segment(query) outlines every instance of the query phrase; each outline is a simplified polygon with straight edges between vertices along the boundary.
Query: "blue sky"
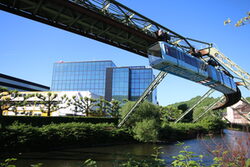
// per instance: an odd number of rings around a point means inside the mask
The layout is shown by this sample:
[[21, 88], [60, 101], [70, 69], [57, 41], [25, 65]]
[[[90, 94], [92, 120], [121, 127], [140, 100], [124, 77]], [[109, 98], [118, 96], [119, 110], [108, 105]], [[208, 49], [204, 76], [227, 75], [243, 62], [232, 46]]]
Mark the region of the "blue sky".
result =
[[[4, 12], [0, 10], [0, 18], [1, 22], [0, 31], [0, 55], [1, 59], [0, 72], [1, 73], [50, 86], [51, 84], [53, 63], [61, 60], [66, 61], [107, 60], [113, 60], [117, 66], [134, 66], [141, 65], [148, 66], [149, 64], [147, 59], [129, 52], [68, 32], [53, 27]], [[232, 25], [223, 26], [223, 21], [229, 17], [235, 21], [245, 16], [247, 11], [250, 11], [250, 0], [244, 0], [184, 0], [156, 0], [152, 1], [146, 0], [117, 0], [121, 3], [143, 15], [176, 32], [184, 36], [208, 42], [215, 43], [218, 48], [228, 57], [248, 72], [250, 72], [250, 24], [237, 28]], [[205, 93], [209, 88], [191, 82], [171, 75], [168, 75], [158, 87], [158, 100], [161, 105], [165, 105], [189, 99], [196, 96]], [[244, 88], [241, 88], [244, 96], [250, 96], [250, 91]], [[214, 96], [222, 95], [219, 93], [215, 93]]]

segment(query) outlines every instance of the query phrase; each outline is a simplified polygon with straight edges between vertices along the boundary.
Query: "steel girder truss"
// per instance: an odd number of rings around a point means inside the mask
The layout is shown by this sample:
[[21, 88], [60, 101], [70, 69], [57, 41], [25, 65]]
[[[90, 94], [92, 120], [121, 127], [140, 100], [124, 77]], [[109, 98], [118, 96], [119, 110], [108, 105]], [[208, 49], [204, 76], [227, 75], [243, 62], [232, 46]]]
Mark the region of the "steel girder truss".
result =
[[62, 29], [84, 36], [100, 41], [143, 56], [147, 58], [147, 48], [157, 40], [155, 33], [157, 30], [161, 29], [169, 33], [172, 38], [171, 42], [177, 41], [181, 40], [183, 42], [176, 44], [180, 47], [184, 48], [190, 48], [192, 43], [203, 43], [200, 41], [186, 38], [153, 21], [121, 4], [113, 0], [0, 0], [0, 9], [12, 13]]
[[250, 74], [245, 71], [239, 66], [230, 59], [227, 57], [222, 53], [218, 50], [215, 48], [213, 47], [209, 49], [210, 51], [210, 55], [214, 57], [219, 63], [226, 67], [237, 75], [237, 79], [238, 77], [241, 81], [242, 79], [243, 86], [250, 90]]

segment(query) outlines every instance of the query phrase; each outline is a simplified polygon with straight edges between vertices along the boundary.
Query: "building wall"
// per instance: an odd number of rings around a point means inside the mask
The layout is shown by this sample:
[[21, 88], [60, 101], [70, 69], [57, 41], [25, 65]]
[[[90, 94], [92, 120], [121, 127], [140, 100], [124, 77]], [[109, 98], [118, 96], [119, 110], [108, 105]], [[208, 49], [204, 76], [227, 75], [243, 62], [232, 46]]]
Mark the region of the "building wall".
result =
[[[47, 116], [46, 109], [44, 113], [40, 111], [43, 107], [44, 106], [38, 102], [42, 101], [36, 97], [32, 97], [27, 100], [27, 104], [24, 106], [20, 106], [15, 109], [17, 109], [17, 113], [13, 112], [10, 108], [10, 111], [6, 111], [5, 110], [4, 115], [15, 115], [20, 116], [24, 115], [37, 116]], [[87, 97], [91, 98], [96, 99], [100, 98], [100, 96], [94, 94], [89, 91], [53, 91], [49, 93], [58, 95], [56, 99], [53, 101], [58, 102], [60, 101], [62, 97], [66, 95], [72, 102], [72, 97], [75, 96], [77, 97], [75, 98]], [[82, 113], [76, 112], [76, 108], [73, 105], [69, 106], [68, 107], [67, 102], [65, 102], [58, 105], [61, 109], [51, 113], [51, 116], [57, 116], [76, 115], [85, 115]], [[19, 95], [22, 95], [12, 100], [16, 102], [18, 101], [22, 101], [25, 95], [34, 94], [38, 93], [43, 95], [46, 96], [49, 92], [19, 92]]]
[[[106, 97], [104, 99], [111, 101], [112, 99], [121, 100], [119, 101], [126, 99], [134, 101], [138, 99], [149, 85], [154, 78], [153, 72], [152, 68], [146, 68], [143, 66], [119, 67], [116, 67], [112, 61], [88, 61], [86, 62], [63, 62], [55, 63], [53, 73], [51, 90], [56, 91], [66, 91], [70, 90], [79, 91], [90, 91], [100, 96]], [[148, 98], [149, 101], [156, 103], [156, 89]]]
[[[138, 99], [143, 93], [145, 90], [150, 84], [153, 80], [154, 79], [153, 70], [150, 68], [140, 67], [136, 67], [138, 68], [131, 68], [131, 70], [130, 75], [131, 73], [130, 80], [130, 100], [134, 101]], [[148, 100], [154, 103], [156, 103], [155, 98], [153, 95], [155, 95], [155, 89], [154, 93], [149, 95]]]
[[[242, 114], [247, 118], [250, 120], [250, 105], [248, 103], [241, 101], [239, 101], [239, 102], [230, 107], [227, 108], [227, 112], [225, 117], [232, 123], [241, 124], [250, 124], [250, 121], [249, 121], [242, 116], [240, 115]], [[241, 114], [237, 113], [240, 112]]]
[[130, 79], [129, 80], [130, 72], [129, 68], [125, 68], [127, 67], [123, 68], [113, 68], [112, 83], [112, 99], [115, 99], [121, 101], [125, 99], [130, 99], [130, 95], [129, 93], [130, 87], [129, 83]]
[[54, 65], [52, 81], [51, 90], [54, 91], [88, 91], [93, 92], [93, 93], [104, 97], [105, 93], [106, 68], [115, 66], [113, 62], [111, 61], [95, 61], [93, 62], [90, 61], [86, 62], [63, 62], [55, 63]]

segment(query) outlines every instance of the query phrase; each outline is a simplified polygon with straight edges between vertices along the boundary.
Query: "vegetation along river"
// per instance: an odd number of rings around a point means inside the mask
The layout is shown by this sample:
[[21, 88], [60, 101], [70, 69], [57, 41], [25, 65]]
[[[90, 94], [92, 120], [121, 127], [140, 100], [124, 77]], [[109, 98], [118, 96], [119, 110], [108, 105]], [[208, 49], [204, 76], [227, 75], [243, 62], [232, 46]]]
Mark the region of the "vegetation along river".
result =
[[[117, 160], [123, 160], [128, 159], [129, 155], [134, 156], [141, 159], [146, 158], [151, 155], [154, 151], [154, 147], [161, 147], [160, 151], [164, 153], [160, 157], [164, 159], [170, 164], [173, 159], [171, 157], [175, 155], [178, 155], [183, 146], [179, 146], [174, 143], [169, 144], [136, 144], [114, 145], [93, 147], [73, 149], [66, 149], [58, 151], [43, 152], [39, 152], [25, 153], [21, 154], [16, 158], [18, 159], [16, 165], [19, 167], [26, 167], [30, 165], [30, 164], [43, 163], [43, 166], [48, 167], [78, 167], [87, 159], [92, 159], [98, 162], [98, 166], [108, 167]], [[218, 135], [214, 137], [206, 137], [202, 139], [197, 139], [199, 138], [184, 141], [185, 145], [190, 146], [189, 150], [194, 152], [200, 155], [201, 154], [205, 156], [203, 160], [207, 164], [211, 164], [213, 157], [209, 154], [209, 150], [213, 150], [214, 144], [224, 143], [230, 146], [235, 145], [235, 140], [241, 138], [245, 138], [245, 136], [249, 136], [249, 133], [237, 131], [229, 130], [224, 130], [225, 135]]]

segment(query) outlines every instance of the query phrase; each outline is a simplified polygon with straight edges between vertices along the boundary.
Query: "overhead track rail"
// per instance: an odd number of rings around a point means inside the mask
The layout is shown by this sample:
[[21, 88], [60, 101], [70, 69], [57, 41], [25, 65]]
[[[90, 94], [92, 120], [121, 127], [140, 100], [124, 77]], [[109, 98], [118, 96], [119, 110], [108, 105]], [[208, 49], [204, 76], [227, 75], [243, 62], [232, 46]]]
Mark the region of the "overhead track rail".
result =
[[[179, 47], [188, 48], [192, 47], [192, 42], [201, 42], [201, 41], [186, 38], [144, 16], [113, 0], [0, 0], [0, 9], [11, 13], [37, 21], [43, 23], [68, 31], [114, 46], [138, 54], [147, 58], [147, 48], [152, 44], [157, 41], [157, 38], [155, 32], [161, 29], [168, 33], [172, 39], [170, 42], [180, 40], [182, 41]], [[203, 42], [208, 45], [208, 43]]]

